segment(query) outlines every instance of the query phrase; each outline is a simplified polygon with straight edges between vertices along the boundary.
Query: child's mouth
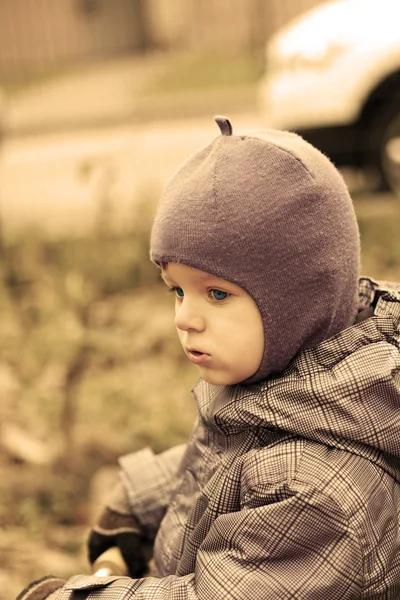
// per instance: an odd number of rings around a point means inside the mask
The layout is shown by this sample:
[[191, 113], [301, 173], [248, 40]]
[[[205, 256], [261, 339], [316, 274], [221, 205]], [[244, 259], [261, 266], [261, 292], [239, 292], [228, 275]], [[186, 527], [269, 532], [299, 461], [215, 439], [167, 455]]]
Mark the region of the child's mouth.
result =
[[209, 356], [209, 355], [193, 349], [187, 349], [187, 354], [192, 363], [196, 364], [197, 365], [201, 365], [205, 363]]

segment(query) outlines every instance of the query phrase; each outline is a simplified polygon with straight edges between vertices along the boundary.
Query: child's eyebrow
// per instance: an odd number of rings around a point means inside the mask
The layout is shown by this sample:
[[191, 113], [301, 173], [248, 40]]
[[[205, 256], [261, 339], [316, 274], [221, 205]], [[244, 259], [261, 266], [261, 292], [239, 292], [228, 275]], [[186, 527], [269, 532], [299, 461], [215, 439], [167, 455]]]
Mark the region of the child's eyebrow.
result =
[[161, 274], [161, 278], [167, 286], [173, 286], [174, 284], [171, 279], [168, 278], [168, 275], [167, 275], [162, 272]]

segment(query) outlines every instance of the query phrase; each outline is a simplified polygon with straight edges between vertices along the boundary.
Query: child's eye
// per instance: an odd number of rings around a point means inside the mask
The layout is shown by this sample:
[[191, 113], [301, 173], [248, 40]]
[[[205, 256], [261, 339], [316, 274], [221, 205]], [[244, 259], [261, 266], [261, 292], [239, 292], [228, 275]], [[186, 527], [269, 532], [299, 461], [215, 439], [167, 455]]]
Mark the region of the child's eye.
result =
[[184, 292], [182, 288], [178, 287], [172, 287], [171, 286], [170, 291], [175, 294], [177, 298], [183, 298], [184, 296]]
[[211, 289], [210, 292], [211, 297], [216, 300], [219, 301], [225, 300], [229, 295], [229, 293], [221, 290], [215, 289]]

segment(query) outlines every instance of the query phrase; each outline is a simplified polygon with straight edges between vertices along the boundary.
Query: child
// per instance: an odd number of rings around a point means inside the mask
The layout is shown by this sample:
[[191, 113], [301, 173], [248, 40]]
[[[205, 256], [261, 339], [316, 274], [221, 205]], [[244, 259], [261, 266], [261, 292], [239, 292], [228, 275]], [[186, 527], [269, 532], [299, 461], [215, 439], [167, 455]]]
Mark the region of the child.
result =
[[[400, 288], [359, 278], [359, 236], [351, 200], [341, 177], [328, 159], [295, 134], [271, 131], [234, 135], [228, 118], [217, 117], [221, 135], [187, 160], [171, 180], [156, 215], [151, 238], [151, 258], [161, 269], [163, 279], [175, 294], [175, 323], [185, 354], [198, 367], [201, 378], [193, 391], [198, 407], [198, 419], [188, 444], [155, 456], [148, 449], [121, 458], [121, 480], [88, 542], [91, 562], [109, 546], [119, 545], [128, 564], [131, 577], [75, 576], [65, 583], [50, 576], [22, 593], [22, 600], [50, 600], [205, 599], [266, 600], [301, 599], [327, 600], [400, 598]], [[145, 571], [144, 544], [154, 540], [154, 576], [142, 577]]]

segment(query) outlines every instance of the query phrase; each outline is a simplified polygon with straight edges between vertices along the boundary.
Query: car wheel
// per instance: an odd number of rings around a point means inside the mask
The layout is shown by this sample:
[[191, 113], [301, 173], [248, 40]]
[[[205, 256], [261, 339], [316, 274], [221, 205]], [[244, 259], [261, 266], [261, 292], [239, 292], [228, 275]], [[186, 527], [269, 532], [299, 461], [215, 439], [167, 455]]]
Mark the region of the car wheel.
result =
[[391, 189], [396, 195], [400, 195], [400, 101], [399, 104], [399, 111], [388, 125], [382, 141], [381, 152], [381, 170], [383, 175], [383, 179], [389, 189]]
[[393, 191], [396, 195], [400, 195], [400, 98], [394, 104], [384, 106], [380, 113], [372, 125], [370, 137], [371, 142], [369, 146], [372, 150], [369, 161], [371, 166], [377, 169], [380, 180], [380, 189]]

